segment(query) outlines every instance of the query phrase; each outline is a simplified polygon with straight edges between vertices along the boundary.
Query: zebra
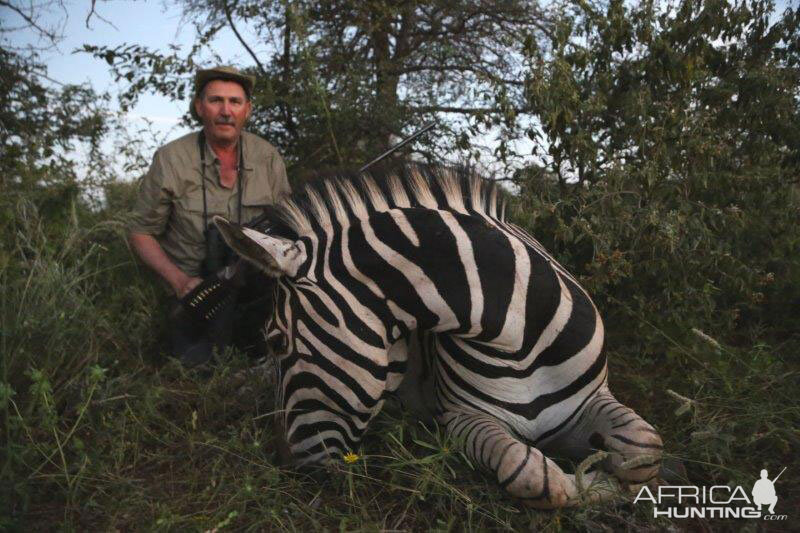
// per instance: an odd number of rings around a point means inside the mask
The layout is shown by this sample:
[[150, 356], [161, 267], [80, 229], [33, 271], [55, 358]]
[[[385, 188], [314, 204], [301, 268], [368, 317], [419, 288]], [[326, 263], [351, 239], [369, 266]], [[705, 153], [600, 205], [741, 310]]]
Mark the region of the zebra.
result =
[[[627, 486], [650, 482], [658, 475], [662, 446], [660, 435], [634, 411], [617, 401], [608, 389], [603, 323], [593, 302], [575, 278], [528, 233], [506, 219], [506, 194], [494, 183], [469, 170], [443, 166], [409, 165], [392, 172], [341, 176], [312, 183], [271, 209], [269, 229], [262, 232], [233, 224], [219, 217], [213, 220], [232, 249], [276, 280], [274, 311], [264, 329], [277, 357], [277, 430], [282, 460], [298, 465], [326, 462], [356, 450], [368, 424], [398, 387], [419, 359], [429, 378], [410, 385], [419, 397], [430, 397], [436, 420], [456, 442], [462, 443], [466, 456], [489, 472], [509, 495], [532, 507], [555, 508], [603, 498], [604, 491], [586, 492], [583, 485], [610, 477], [597, 472], [566, 474], [542, 449], [577, 457], [604, 450], [603, 469]], [[418, 332], [421, 351], [410, 349]]]

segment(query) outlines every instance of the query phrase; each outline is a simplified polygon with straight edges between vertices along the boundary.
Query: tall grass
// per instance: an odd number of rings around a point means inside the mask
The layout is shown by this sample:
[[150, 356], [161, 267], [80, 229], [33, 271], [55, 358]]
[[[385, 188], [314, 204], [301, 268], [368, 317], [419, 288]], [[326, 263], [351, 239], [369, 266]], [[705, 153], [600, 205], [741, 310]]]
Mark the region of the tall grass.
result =
[[[438, 427], [421, 424], [390, 401], [351, 460], [301, 474], [276, 467], [271, 421], [274, 394], [270, 368], [252, 368], [245, 356], [231, 351], [223, 364], [207, 372], [188, 372], [168, 356], [160, 339], [163, 317], [158, 304], [160, 288], [137, 267], [124, 243], [122, 219], [84, 211], [75, 203], [59, 217], [44, 218], [33, 203], [21, 201], [7, 219], [0, 263], [2, 341], [0, 487], [0, 529], [23, 531], [49, 529], [86, 530], [429, 530], [452, 531], [527, 530], [737, 529], [739, 524], [717, 521], [653, 519], [650, 507], [622, 498], [601, 505], [551, 512], [528, 511], [505, 496], [489, 478], [475, 469]], [[795, 344], [728, 344], [715, 338], [715, 331], [670, 333], [644, 315], [632, 326], [662, 339], [669, 348], [657, 361], [620, 346], [610, 346], [611, 389], [661, 430], [669, 459], [688, 484], [752, 484], [762, 466], [788, 466], [777, 488], [783, 513], [798, 507], [800, 409], [795, 395], [800, 383]]]

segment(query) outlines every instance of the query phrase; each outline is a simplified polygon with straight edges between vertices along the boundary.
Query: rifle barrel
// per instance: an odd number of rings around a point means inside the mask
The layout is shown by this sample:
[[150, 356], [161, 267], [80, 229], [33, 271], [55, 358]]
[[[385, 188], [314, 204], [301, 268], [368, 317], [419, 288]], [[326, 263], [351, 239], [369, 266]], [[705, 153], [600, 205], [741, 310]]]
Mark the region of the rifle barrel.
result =
[[783, 473], [786, 469], [788, 467], [784, 467], [782, 471], [772, 480], [773, 485], [777, 480]]
[[362, 172], [371, 166], [380, 161], [395, 151], [409, 143], [429, 130], [436, 124], [431, 122], [418, 131], [393, 146], [379, 156], [360, 168], [358, 172]]
[[[371, 166], [380, 161], [395, 151], [404, 146], [434, 127], [435, 122], [430, 122], [421, 129], [388, 149], [388, 150], [360, 168], [358, 172], [363, 172]], [[258, 216], [243, 225], [250, 227], [255, 227], [268, 219], [266, 213]]]

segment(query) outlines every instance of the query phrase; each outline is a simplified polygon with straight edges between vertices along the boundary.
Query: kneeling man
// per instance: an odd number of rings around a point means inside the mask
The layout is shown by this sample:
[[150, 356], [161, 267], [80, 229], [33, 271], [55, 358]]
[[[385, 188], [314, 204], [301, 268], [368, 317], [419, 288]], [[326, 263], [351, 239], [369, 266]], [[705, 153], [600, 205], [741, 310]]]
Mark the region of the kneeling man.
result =
[[257, 136], [243, 130], [251, 111], [251, 97], [255, 80], [230, 66], [197, 71], [195, 79], [195, 94], [190, 107], [192, 116], [202, 124], [202, 129], [173, 141], [157, 150], [149, 170], [142, 181], [130, 225], [130, 242], [137, 255], [170, 286], [176, 300], [176, 309], [171, 318], [170, 330], [173, 352], [187, 367], [209, 362], [215, 349], [220, 350], [230, 344], [233, 330], [241, 325], [236, 312], [248, 303], [242, 300], [253, 295], [241, 290], [235, 298], [226, 298], [222, 309], [215, 309], [212, 319], [204, 321], [190, 320], [177, 304], [194, 290], [202, 281], [235, 261], [211, 222], [214, 215], [220, 215], [229, 220], [245, 223], [262, 214], [265, 207], [278, 201], [290, 192], [283, 159], [274, 146]]

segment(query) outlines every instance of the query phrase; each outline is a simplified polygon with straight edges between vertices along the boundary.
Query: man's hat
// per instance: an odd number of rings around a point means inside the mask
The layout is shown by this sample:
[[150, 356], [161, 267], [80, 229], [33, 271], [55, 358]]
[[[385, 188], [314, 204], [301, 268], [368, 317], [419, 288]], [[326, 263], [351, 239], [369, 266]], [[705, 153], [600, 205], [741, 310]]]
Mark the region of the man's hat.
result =
[[198, 70], [195, 76], [195, 89], [194, 96], [190, 102], [190, 114], [194, 119], [199, 121], [200, 119], [196, 112], [194, 104], [195, 99], [199, 96], [203, 89], [210, 81], [219, 80], [232, 81], [241, 85], [248, 99], [251, 97], [255, 82], [255, 77], [243, 73], [234, 67], [226, 66], [218, 66], [213, 68]]

